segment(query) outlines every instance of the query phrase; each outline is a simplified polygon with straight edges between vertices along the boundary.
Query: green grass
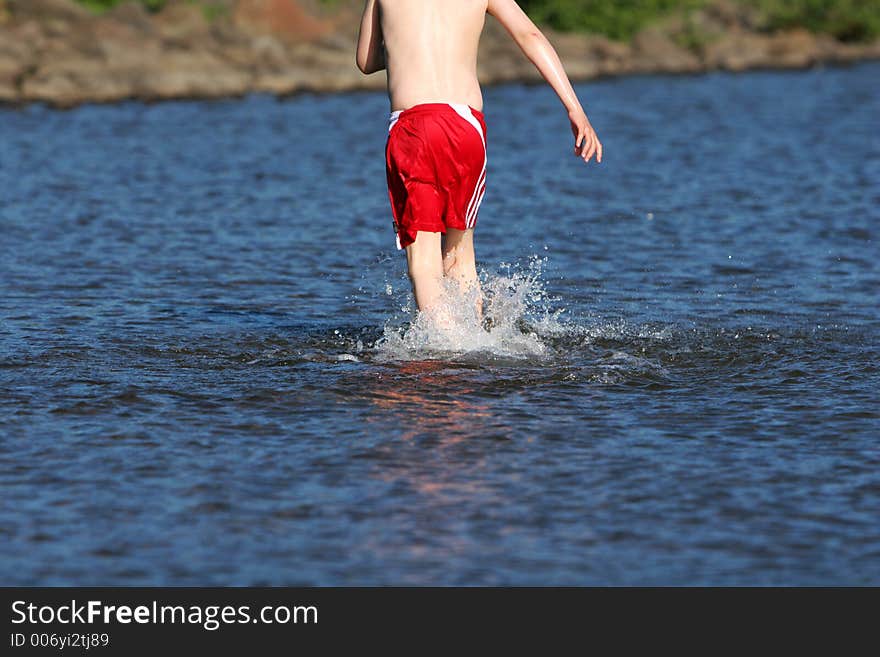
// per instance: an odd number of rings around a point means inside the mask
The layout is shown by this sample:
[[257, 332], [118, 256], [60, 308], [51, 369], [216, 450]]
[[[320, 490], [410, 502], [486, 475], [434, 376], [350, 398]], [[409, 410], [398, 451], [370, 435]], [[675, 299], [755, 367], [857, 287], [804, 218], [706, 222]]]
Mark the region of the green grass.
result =
[[[199, 5], [208, 21], [212, 21], [229, 13], [229, 7], [228, 3], [221, 0], [187, 0], [191, 4]], [[79, 4], [83, 5], [97, 13], [101, 13], [130, 0], [76, 0]], [[134, 0], [141, 3], [149, 12], [159, 12], [168, 2], [168, 0]]]
[[208, 21], [212, 22], [230, 13], [230, 7], [225, 4], [213, 2], [209, 2], [201, 1], [203, 14]]
[[[565, 31], [585, 31], [602, 34], [614, 39], [627, 40], [646, 25], [677, 12], [686, 12], [707, 5], [710, 0], [520, 0], [521, 5], [535, 21]], [[844, 41], [864, 41], [880, 37], [880, 0], [735, 0], [740, 3], [757, 9], [764, 29], [772, 30], [802, 27], [818, 33], [826, 33]]]
[[521, 0], [520, 4], [535, 21], [563, 31], [586, 31], [605, 35], [613, 39], [628, 40], [643, 27], [676, 11], [692, 9], [704, 5], [707, 0]]
[[[79, 3], [96, 12], [104, 12], [128, 0], [75, 0]], [[150, 11], [154, 12], [159, 10], [166, 4], [167, 0], [137, 0]]]
[[864, 41], [877, 38], [880, 34], [880, 0], [739, 0], [758, 9], [768, 30], [803, 27], [814, 32], [830, 34], [843, 41]]

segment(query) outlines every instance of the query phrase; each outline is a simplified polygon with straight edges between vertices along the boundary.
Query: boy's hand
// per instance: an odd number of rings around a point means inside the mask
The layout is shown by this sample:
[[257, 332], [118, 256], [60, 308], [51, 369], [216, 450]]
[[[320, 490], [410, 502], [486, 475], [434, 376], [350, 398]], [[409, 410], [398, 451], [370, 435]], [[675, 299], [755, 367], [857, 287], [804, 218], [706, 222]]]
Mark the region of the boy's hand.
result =
[[595, 153], [597, 162], [601, 162], [603, 150], [602, 145], [583, 110], [575, 110], [568, 113], [572, 131], [575, 138], [574, 154], [583, 158], [587, 163]]

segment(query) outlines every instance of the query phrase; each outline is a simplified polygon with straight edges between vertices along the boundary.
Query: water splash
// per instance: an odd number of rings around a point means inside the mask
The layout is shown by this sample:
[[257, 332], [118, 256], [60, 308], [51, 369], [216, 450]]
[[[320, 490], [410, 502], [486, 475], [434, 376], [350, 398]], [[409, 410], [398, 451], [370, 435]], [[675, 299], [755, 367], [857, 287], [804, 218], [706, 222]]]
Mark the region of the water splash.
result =
[[400, 325], [386, 324], [382, 337], [375, 343], [375, 358], [381, 361], [445, 358], [469, 354], [477, 354], [516, 359], [541, 359], [549, 356], [554, 352], [540, 335], [558, 333], [564, 330], [559, 317], [565, 310], [554, 306], [558, 300], [547, 294], [542, 275], [546, 259], [534, 255], [524, 267], [503, 263], [496, 274], [482, 273], [481, 284], [484, 302], [482, 319], [477, 311], [477, 290], [462, 291], [453, 282], [447, 282], [438, 308], [432, 313], [417, 313], [413, 321]]

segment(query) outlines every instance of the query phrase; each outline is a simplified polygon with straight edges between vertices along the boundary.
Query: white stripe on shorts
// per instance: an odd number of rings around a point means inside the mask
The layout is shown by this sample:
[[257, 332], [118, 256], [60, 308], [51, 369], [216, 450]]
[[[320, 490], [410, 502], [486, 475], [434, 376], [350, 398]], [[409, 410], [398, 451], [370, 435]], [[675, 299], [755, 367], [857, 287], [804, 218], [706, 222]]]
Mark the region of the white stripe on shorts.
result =
[[484, 161], [482, 169], [470, 201], [467, 207], [465, 219], [466, 228], [471, 228], [476, 220], [476, 216], [481, 200], [480, 193], [481, 187], [485, 187], [485, 180], [487, 165], [487, 155], [485, 135], [479, 122], [472, 113], [470, 108], [467, 104], [451, 103], [449, 105], [464, 119], [474, 126], [484, 146]]

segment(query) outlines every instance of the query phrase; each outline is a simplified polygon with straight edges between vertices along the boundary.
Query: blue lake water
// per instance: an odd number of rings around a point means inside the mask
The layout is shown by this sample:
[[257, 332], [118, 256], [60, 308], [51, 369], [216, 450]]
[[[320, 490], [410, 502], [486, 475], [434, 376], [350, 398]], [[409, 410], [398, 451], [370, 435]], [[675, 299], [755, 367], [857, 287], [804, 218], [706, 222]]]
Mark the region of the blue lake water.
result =
[[476, 242], [495, 328], [436, 345], [413, 321], [404, 259], [395, 249], [384, 177], [387, 99], [380, 93], [83, 107], [64, 113], [37, 106], [0, 110], [0, 581], [5, 585], [733, 584], [880, 584], [880, 248], [880, 63], [845, 68], [604, 80], [577, 87], [606, 149], [603, 164], [586, 166], [571, 155], [568, 122], [550, 89], [510, 84], [485, 90], [490, 164]]

